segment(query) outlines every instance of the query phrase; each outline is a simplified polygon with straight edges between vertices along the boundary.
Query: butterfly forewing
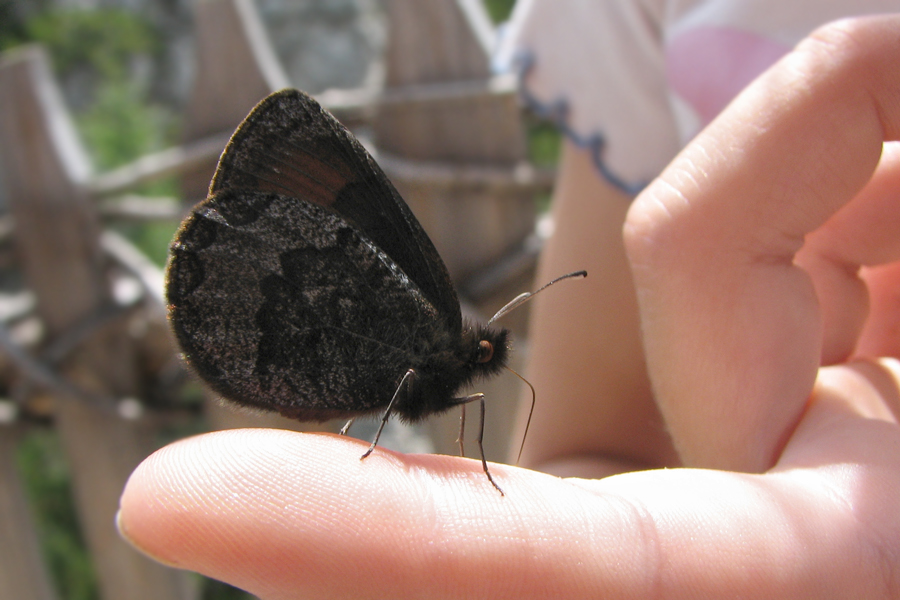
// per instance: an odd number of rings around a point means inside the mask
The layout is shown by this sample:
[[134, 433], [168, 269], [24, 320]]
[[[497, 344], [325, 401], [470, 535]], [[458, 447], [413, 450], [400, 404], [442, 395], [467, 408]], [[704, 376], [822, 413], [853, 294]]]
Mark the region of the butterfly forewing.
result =
[[211, 195], [227, 190], [270, 191], [315, 203], [334, 211], [361, 232], [397, 264], [439, 311], [451, 331], [460, 331], [461, 319], [458, 299], [445, 266], [432, 243], [384, 173], [354, 137], [312, 98], [299, 90], [284, 90], [265, 98], [248, 116], [235, 133], [224, 153], [210, 188]]

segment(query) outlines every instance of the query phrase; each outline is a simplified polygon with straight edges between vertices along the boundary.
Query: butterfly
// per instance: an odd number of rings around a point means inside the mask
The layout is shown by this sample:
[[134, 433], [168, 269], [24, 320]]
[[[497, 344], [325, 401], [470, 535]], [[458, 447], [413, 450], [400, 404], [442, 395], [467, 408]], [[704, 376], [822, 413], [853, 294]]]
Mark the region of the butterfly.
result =
[[[354, 136], [308, 94], [287, 88], [263, 99], [237, 128], [220, 158], [207, 199], [197, 204], [181, 225], [171, 246], [167, 275], [167, 313], [178, 344], [191, 368], [219, 395], [240, 405], [275, 411], [299, 421], [321, 421], [381, 413], [381, 427], [364, 458], [374, 450], [382, 428], [392, 414], [409, 423], [480, 399], [482, 405], [481, 440], [484, 423], [484, 397], [480, 394], [458, 397], [457, 391], [477, 379], [494, 375], [506, 366], [510, 352], [510, 331], [464, 320], [447, 269], [426, 233], [382, 170]], [[490, 473], [481, 448], [482, 465], [491, 483], [503, 494]]]

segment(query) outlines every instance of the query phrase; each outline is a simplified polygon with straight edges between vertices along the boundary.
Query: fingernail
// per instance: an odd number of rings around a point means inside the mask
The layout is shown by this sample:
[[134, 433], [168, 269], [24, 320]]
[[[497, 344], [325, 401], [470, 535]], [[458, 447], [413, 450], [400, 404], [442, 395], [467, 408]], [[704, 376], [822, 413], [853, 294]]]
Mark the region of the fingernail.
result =
[[163, 559], [155, 555], [144, 548], [128, 535], [127, 530], [123, 522], [121, 509], [119, 509], [115, 516], [115, 524], [120, 536], [130, 545], [136, 550], [155, 561], [163, 565], [174, 568], [183, 568], [172, 562]]

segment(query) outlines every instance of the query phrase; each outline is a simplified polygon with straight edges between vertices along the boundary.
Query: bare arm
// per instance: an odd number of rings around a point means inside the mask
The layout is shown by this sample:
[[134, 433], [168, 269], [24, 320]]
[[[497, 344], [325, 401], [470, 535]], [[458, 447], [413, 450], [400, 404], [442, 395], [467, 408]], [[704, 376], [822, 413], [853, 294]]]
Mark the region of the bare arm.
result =
[[[652, 396], [641, 345], [636, 297], [622, 239], [622, 227], [632, 199], [602, 179], [586, 151], [566, 142], [553, 201], [554, 233], [542, 255], [536, 281], [545, 281], [562, 273], [585, 268], [589, 276], [584, 280], [535, 298], [530, 321], [530, 352], [527, 376], [537, 390], [537, 403], [520, 465], [563, 476], [598, 477], [630, 470], [678, 465], [677, 459]], [[527, 413], [531, 400], [530, 393], [522, 404], [522, 413]]]

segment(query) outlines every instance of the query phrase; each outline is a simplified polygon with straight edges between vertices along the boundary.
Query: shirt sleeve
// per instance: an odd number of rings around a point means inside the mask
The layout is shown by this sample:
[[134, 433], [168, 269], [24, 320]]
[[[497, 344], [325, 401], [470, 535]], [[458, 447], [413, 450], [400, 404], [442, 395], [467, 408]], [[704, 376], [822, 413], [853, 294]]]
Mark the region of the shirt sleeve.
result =
[[574, 143], [590, 151], [596, 166], [611, 183], [630, 193], [635, 193], [662, 170], [679, 148], [678, 131], [666, 93], [662, 31], [663, 1], [519, 0], [500, 51], [500, 62], [519, 72], [522, 98], [531, 109], [555, 122]]

